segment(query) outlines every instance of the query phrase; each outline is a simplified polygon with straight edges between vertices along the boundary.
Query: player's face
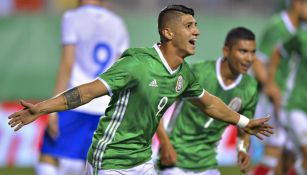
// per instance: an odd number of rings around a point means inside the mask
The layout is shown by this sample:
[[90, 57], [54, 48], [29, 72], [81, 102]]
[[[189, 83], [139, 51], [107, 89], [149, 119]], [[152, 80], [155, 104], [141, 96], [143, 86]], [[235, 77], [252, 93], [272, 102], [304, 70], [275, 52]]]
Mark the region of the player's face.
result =
[[255, 41], [249, 40], [239, 40], [235, 42], [235, 43], [231, 48], [227, 47], [224, 47], [224, 57], [227, 58], [229, 65], [229, 66], [232, 71], [233, 72], [237, 74], [242, 74], [247, 72], [248, 70], [252, 65], [255, 58], [256, 45]]
[[197, 25], [196, 21], [192, 15], [183, 15], [179, 21], [172, 27], [172, 34], [173, 32], [172, 42], [174, 46], [177, 50], [178, 52], [183, 58], [187, 56], [195, 54], [196, 44], [197, 37], [199, 36], [200, 32], [197, 26]]

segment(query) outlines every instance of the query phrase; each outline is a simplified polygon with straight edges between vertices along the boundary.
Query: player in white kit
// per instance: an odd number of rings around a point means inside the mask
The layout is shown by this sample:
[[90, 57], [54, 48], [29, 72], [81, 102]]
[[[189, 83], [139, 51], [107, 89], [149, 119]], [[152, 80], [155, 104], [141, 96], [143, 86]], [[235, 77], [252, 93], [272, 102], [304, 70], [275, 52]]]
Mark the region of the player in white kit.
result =
[[[122, 52], [128, 48], [129, 40], [127, 29], [122, 19], [110, 10], [105, 7], [111, 3], [107, 0], [80, 0], [80, 7], [65, 12], [62, 19], [62, 56], [56, 85], [54, 94], [57, 94], [75, 86], [94, 80], [99, 75], [111, 66], [122, 53]], [[93, 134], [97, 126], [98, 122], [109, 102], [110, 97], [105, 96], [94, 100], [88, 104], [72, 110], [50, 114], [49, 119], [48, 126], [45, 133], [39, 162], [36, 168], [37, 175], [65, 175], [63, 174], [75, 175], [84, 174], [85, 162], [88, 149], [91, 143]]]

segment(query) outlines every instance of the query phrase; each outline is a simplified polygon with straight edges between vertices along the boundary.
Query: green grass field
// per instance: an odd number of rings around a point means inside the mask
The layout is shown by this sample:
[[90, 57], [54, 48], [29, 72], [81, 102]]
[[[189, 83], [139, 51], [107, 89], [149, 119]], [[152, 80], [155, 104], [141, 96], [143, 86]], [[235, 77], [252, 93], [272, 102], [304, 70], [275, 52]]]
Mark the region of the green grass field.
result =
[[[3, 175], [33, 175], [35, 174], [33, 168], [17, 168], [11, 167], [13, 168], [0, 168], [0, 174]], [[221, 167], [220, 170], [222, 175], [239, 175], [243, 173], [239, 173], [239, 171], [237, 167]]]

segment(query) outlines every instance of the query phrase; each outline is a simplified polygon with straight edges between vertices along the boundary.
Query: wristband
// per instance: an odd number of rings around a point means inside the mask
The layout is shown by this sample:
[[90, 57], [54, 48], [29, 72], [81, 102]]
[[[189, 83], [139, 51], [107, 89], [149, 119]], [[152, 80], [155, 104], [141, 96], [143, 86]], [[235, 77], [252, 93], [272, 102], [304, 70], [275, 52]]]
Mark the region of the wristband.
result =
[[246, 153], [247, 155], [247, 150], [244, 146], [244, 141], [239, 138], [237, 138], [237, 151], [240, 152], [240, 151]]
[[240, 126], [238, 127], [243, 128], [247, 126], [250, 120], [251, 119], [249, 119], [243, 115], [240, 115], [239, 118], [239, 122], [238, 120], [237, 126]]

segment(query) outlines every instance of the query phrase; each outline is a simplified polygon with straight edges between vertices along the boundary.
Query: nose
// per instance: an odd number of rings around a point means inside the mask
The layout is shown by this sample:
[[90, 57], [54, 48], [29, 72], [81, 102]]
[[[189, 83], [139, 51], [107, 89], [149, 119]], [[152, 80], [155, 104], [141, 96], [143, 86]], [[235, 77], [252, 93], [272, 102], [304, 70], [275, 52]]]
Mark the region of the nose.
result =
[[195, 25], [194, 35], [199, 36], [200, 35], [200, 31], [198, 27], [196, 26]]
[[253, 62], [255, 58], [255, 54], [253, 53], [248, 53], [247, 56], [247, 60], [249, 63]]

